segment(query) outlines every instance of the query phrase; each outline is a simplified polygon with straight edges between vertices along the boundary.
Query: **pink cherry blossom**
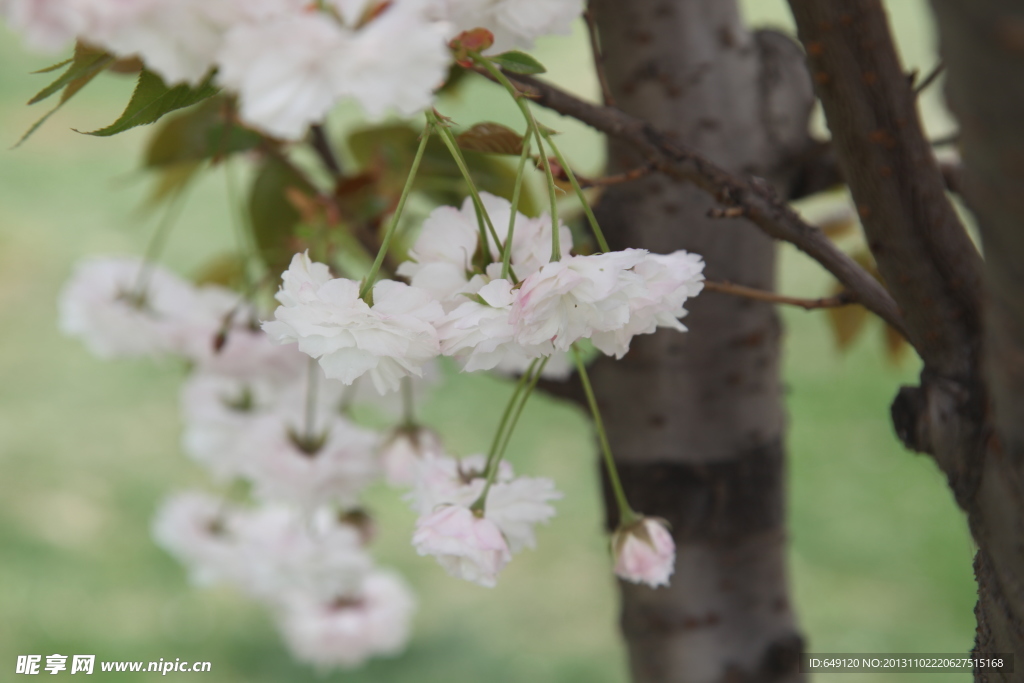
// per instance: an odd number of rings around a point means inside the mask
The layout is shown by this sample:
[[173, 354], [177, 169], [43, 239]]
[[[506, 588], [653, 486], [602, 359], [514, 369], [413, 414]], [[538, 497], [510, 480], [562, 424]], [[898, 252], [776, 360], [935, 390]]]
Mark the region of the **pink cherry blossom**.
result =
[[279, 618], [279, 626], [286, 643], [295, 658], [324, 670], [336, 668], [349, 669], [361, 665], [371, 656], [394, 655], [404, 647], [410, 634], [412, 616], [415, 611], [415, 600], [410, 589], [396, 573], [385, 570], [376, 570], [368, 575], [359, 591], [348, 598], [326, 601], [297, 596], [284, 605]]
[[613, 537], [613, 550], [615, 557], [615, 573], [622, 578], [635, 583], [643, 583], [652, 587], [667, 586], [675, 564], [675, 544], [664, 522], [654, 518], [646, 517], [641, 520], [618, 530]]
[[445, 570], [453, 576], [487, 587], [495, 587], [498, 574], [511, 558], [510, 549], [499, 527], [491, 520], [484, 516], [479, 516], [467, 507], [458, 505], [446, 505], [418, 519], [412, 543], [420, 555], [433, 555]]

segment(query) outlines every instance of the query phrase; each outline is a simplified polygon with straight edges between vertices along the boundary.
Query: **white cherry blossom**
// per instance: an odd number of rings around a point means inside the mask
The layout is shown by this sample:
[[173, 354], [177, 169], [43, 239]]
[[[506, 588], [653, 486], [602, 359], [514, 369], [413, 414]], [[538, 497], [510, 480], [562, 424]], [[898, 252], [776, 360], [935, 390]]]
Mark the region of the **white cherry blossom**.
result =
[[631, 339], [637, 335], [653, 333], [658, 327], [665, 327], [681, 331], [688, 329], [678, 320], [688, 314], [682, 305], [703, 290], [703, 272], [704, 264], [701, 256], [681, 250], [668, 255], [648, 254], [629, 271], [623, 274], [629, 301], [629, 318], [624, 326], [608, 331], [595, 331], [591, 338], [595, 346], [604, 353], [621, 358], [629, 349]]
[[395, 655], [403, 649], [408, 639], [415, 607], [415, 600], [410, 589], [396, 573], [385, 570], [376, 570], [367, 576], [359, 592], [348, 598], [330, 601], [320, 601], [299, 595], [288, 602], [280, 612], [279, 628], [293, 656], [300, 661], [313, 665], [322, 670], [337, 668], [347, 669], [357, 667], [373, 656]]
[[456, 505], [444, 505], [417, 520], [416, 530], [413, 537], [413, 544], [420, 555], [433, 555], [440, 565], [451, 575], [487, 587], [495, 587], [498, 574], [511, 558], [510, 549], [498, 526], [485, 516], [479, 516], [467, 507]]
[[192, 330], [188, 323], [199, 304], [196, 288], [157, 264], [144, 265], [140, 259], [128, 257], [92, 257], [79, 262], [59, 298], [59, 326], [64, 333], [81, 339], [92, 352], [101, 358], [151, 356], [177, 352], [183, 347], [182, 334]]
[[156, 543], [187, 567], [192, 581], [200, 586], [236, 579], [243, 566], [237, 545], [229, 529], [236, 510], [224, 501], [210, 495], [194, 491], [186, 491], [171, 496], [163, 502], [152, 523], [152, 534]]
[[309, 125], [322, 120], [340, 97], [345, 76], [345, 60], [351, 38], [343, 27], [328, 15], [316, 11], [283, 16], [271, 21], [239, 26], [228, 32], [216, 59], [219, 66], [217, 78], [222, 85], [238, 93], [241, 119], [278, 137], [293, 139], [301, 137]]
[[421, 376], [425, 365], [439, 354], [440, 347], [434, 324], [443, 314], [440, 304], [423, 290], [390, 280], [378, 281], [372, 289], [373, 307], [359, 298], [360, 283], [350, 280], [331, 277], [326, 265], [312, 262], [306, 254], [296, 254], [283, 277], [283, 286], [276, 296], [280, 304], [275, 313], [275, 320], [263, 324], [272, 341], [279, 343], [297, 342], [300, 350], [318, 360], [328, 377], [339, 380], [348, 385], [364, 374], [368, 374], [379, 393], [398, 390], [402, 376]]
[[515, 340], [526, 347], [551, 342], [557, 350], [567, 351], [574, 342], [600, 332], [618, 329], [628, 324], [630, 313], [629, 289], [633, 281], [639, 281], [641, 277], [630, 270], [647, 255], [643, 250], [630, 249], [620, 252], [612, 252], [590, 256], [571, 256], [545, 265], [537, 272], [523, 280], [512, 308], [510, 319], [515, 328]]
[[572, 23], [583, 11], [583, 0], [426, 0], [434, 16], [452, 22], [460, 32], [483, 26], [494, 34], [495, 42], [489, 52], [498, 53], [517, 48], [530, 49], [538, 37], [551, 34], [568, 34]]

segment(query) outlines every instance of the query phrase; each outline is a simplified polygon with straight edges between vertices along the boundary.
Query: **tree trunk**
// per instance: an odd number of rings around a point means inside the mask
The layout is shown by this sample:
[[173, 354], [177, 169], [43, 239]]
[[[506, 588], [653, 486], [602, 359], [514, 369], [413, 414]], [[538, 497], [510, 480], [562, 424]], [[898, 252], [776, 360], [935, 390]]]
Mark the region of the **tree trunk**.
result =
[[[628, 645], [635, 682], [797, 681], [797, 658], [802, 649], [787, 585], [784, 509], [784, 414], [779, 368], [780, 324], [772, 305], [708, 292], [689, 304], [688, 333], [669, 331], [636, 338], [625, 360], [595, 364], [595, 387], [631, 503], [638, 511], [668, 519], [679, 551], [671, 588], [655, 589], [622, 583], [622, 629]], [[761, 176], [783, 189], [793, 181], [793, 160], [805, 147], [812, 94], [799, 49], [779, 34], [748, 32], [733, 0], [592, 0], [591, 8], [599, 29], [611, 93], [622, 110], [646, 120], [730, 170]], [[611, 188], [599, 203], [600, 218], [614, 249], [637, 245], [663, 254], [682, 248], [705, 256], [708, 278], [772, 290], [775, 277], [775, 251], [772, 240], [746, 221], [717, 221], [707, 216], [713, 201], [702, 191], [659, 175]], [[634, 147], [609, 142], [610, 173], [643, 165]], [[607, 497], [611, 524], [615, 523], [614, 503]]]
[[977, 654], [1014, 653], [1017, 674], [976, 673], [979, 681], [1021, 680], [1024, 667], [1024, 192], [1024, 24], [1022, 3], [1003, 0], [933, 0], [941, 41], [942, 54], [948, 70], [947, 95], [960, 124], [960, 142], [964, 163], [964, 194], [979, 223], [985, 254], [985, 312], [983, 341], [983, 373], [991, 406], [992, 434], [985, 459], [978, 464], [980, 481], [970, 512], [972, 529], [980, 547], [975, 564], [979, 588], [977, 640], [975, 650]]

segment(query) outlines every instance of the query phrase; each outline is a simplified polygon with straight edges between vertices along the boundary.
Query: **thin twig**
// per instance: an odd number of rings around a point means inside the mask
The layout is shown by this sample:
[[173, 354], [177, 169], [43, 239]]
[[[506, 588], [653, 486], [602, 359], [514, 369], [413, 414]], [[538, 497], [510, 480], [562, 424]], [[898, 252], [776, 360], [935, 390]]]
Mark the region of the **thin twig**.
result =
[[765, 290], [730, 283], [704, 280], [704, 289], [740, 297], [773, 303], [795, 306], [808, 310], [842, 307], [856, 303], [855, 297], [848, 289], [834, 296], [815, 299], [792, 297], [781, 295]]
[[943, 72], [945, 68], [945, 63], [940, 60], [927, 76], [918, 84], [913, 87], [913, 94], [915, 97], [919, 96], [922, 92], [935, 82], [935, 81]]
[[960, 132], [958, 130], [930, 141], [931, 148], [936, 148], [954, 145], [958, 143], [960, 139]]
[[597, 26], [592, 14], [588, 7], [583, 14], [587, 28], [591, 46], [596, 75], [600, 85], [603, 101], [606, 106], [615, 106], [615, 101], [611, 93], [604, 66], [604, 58]]
[[858, 301], [902, 333], [906, 331], [901, 312], [888, 292], [867, 271], [834, 245], [822, 231], [806, 222], [778, 196], [767, 182], [755, 177], [742, 177], [728, 172], [694, 151], [668, 138], [650, 124], [614, 108], [586, 102], [552, 85], [527, 76], [506, 74], [526, 96], [538, 104], [580, 121], [600, 131], [630, 144], [659, 171], [677, 180], [691, 182], [711, 195], [724, 207], [743, 208], [743, 216], [772, 237], [792, 243], [818, 262], [850, 290]]
[[[633, 181], [651, 174], [656, 170], [654, 166], [650, 164], [644, 165], [619, 174], [609, 175], [597, 178], [589, 178], [581, 175], [577, 172], [575, 173], [577, 180], [582, 188], [586, 189], [596, 187], [607, 187]], [[560, 169], [559, 180], [568, 181], [568, 176], [564, 169]]]
[[328, 136], [322, 124], [315, 124], [310, 127], [311, 139], [311, 145], [325, 167], [330, 173], [332, 177], [336, 180], [340, 179], [343, 175], [342, 168]]

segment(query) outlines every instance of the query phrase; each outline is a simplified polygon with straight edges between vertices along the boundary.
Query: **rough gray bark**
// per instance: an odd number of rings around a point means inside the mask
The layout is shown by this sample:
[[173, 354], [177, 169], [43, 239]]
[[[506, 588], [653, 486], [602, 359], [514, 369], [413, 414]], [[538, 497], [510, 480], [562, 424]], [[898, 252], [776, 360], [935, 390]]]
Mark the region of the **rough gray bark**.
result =
[[[978, 221], [985, 252], [984, 276], [986, 293], [983, 341], [983, 375], [988, 389], [993, 433], [980, 471], [978, 492], [972, 515], [972, 526], [980, 548], [975, 564], [979, 588], [976, 652], [983, 653], [1015, 653], [1017, 672], [1024, 670], [1024, 191], [1024, 8], [1021, 3], [1004, 0], [933, 0], [947, 72], [947, 95], [960, 124], [960, 141], [964, 164], [962, 190]], [[1011, 675], [979, 674], [977, 680], [1020, 680], [1022, 674]]]
[[[899, 64], [880, 1], [860, 0], [840, 4], [818, 0], [790, 0], [831, 130], [841, 169], [859, 206], [870, 247], [904, 316], [908, 337], [925, 361], [920, 387], [904, 387], [892, 408], [898, 433], [909, 447], [932, 454], [947, 476], [958, 503], [963, 507], [979, 549], [975, 563], [978, 586], [976, 654], [1014, 654], [1018, 672], [1024, 659], [1024, 350], [1024, 200], [1020, 191], [1024, 177], [1024, 136], [1020, 124], [1024, 110], [1024, 7], [1006, 0], [934, 0], [948, 73], [949, 95], [962, 127], [960, 138], [964, 157], [961, 190], [979, 219], [987, 257], [983, 264], [944, 194], [942, 177], [920, 130], [913, 95]], [[1022, 675], [977, 670], [978, 681], [1020, 680]]]
[[[624, 361], [596, 364], [595, 386], [628, 493], [637, 510], [669, 519], [679, 552], [671, 588], [655, 590], [623, 583], [622, 626], [629, 648], [633, 678], [639, 682], [796, 681], [796, 658], [802, 645], [791, 606], [786, 576], [784, 512], [784, 415], [779, 374], [780, 324], [771, 305], [708, 292], [692, 303], [688, 334], [669, 332], [637, 338]], [[729, 170], [765, 177], [780, 187], [789, 186], [789, 162], [806, 147], [806, 126], [812, 98], [799, 51], [779, 34], [752, 34], [743, 26], [735, 2], [723, 0], [592, 0], [591, 7], [601, 35], [609, 84], [617, 105]], [[774, 285], [775, 252], [771, 239], [745, 221], [724, 221], [707, 218], [713, 201], [704, 191], [669, 177], [653, 176], [610, 189], [600, 203], [601, 221], [614, 247], [639, 246], [663, 253], [682, 248], [702, 254], [708, 263], [708, 277], [766, 289]], [[610, 173], [637, 167], [644, 159], [635, 146], [612, 140], [609, 147]]]

